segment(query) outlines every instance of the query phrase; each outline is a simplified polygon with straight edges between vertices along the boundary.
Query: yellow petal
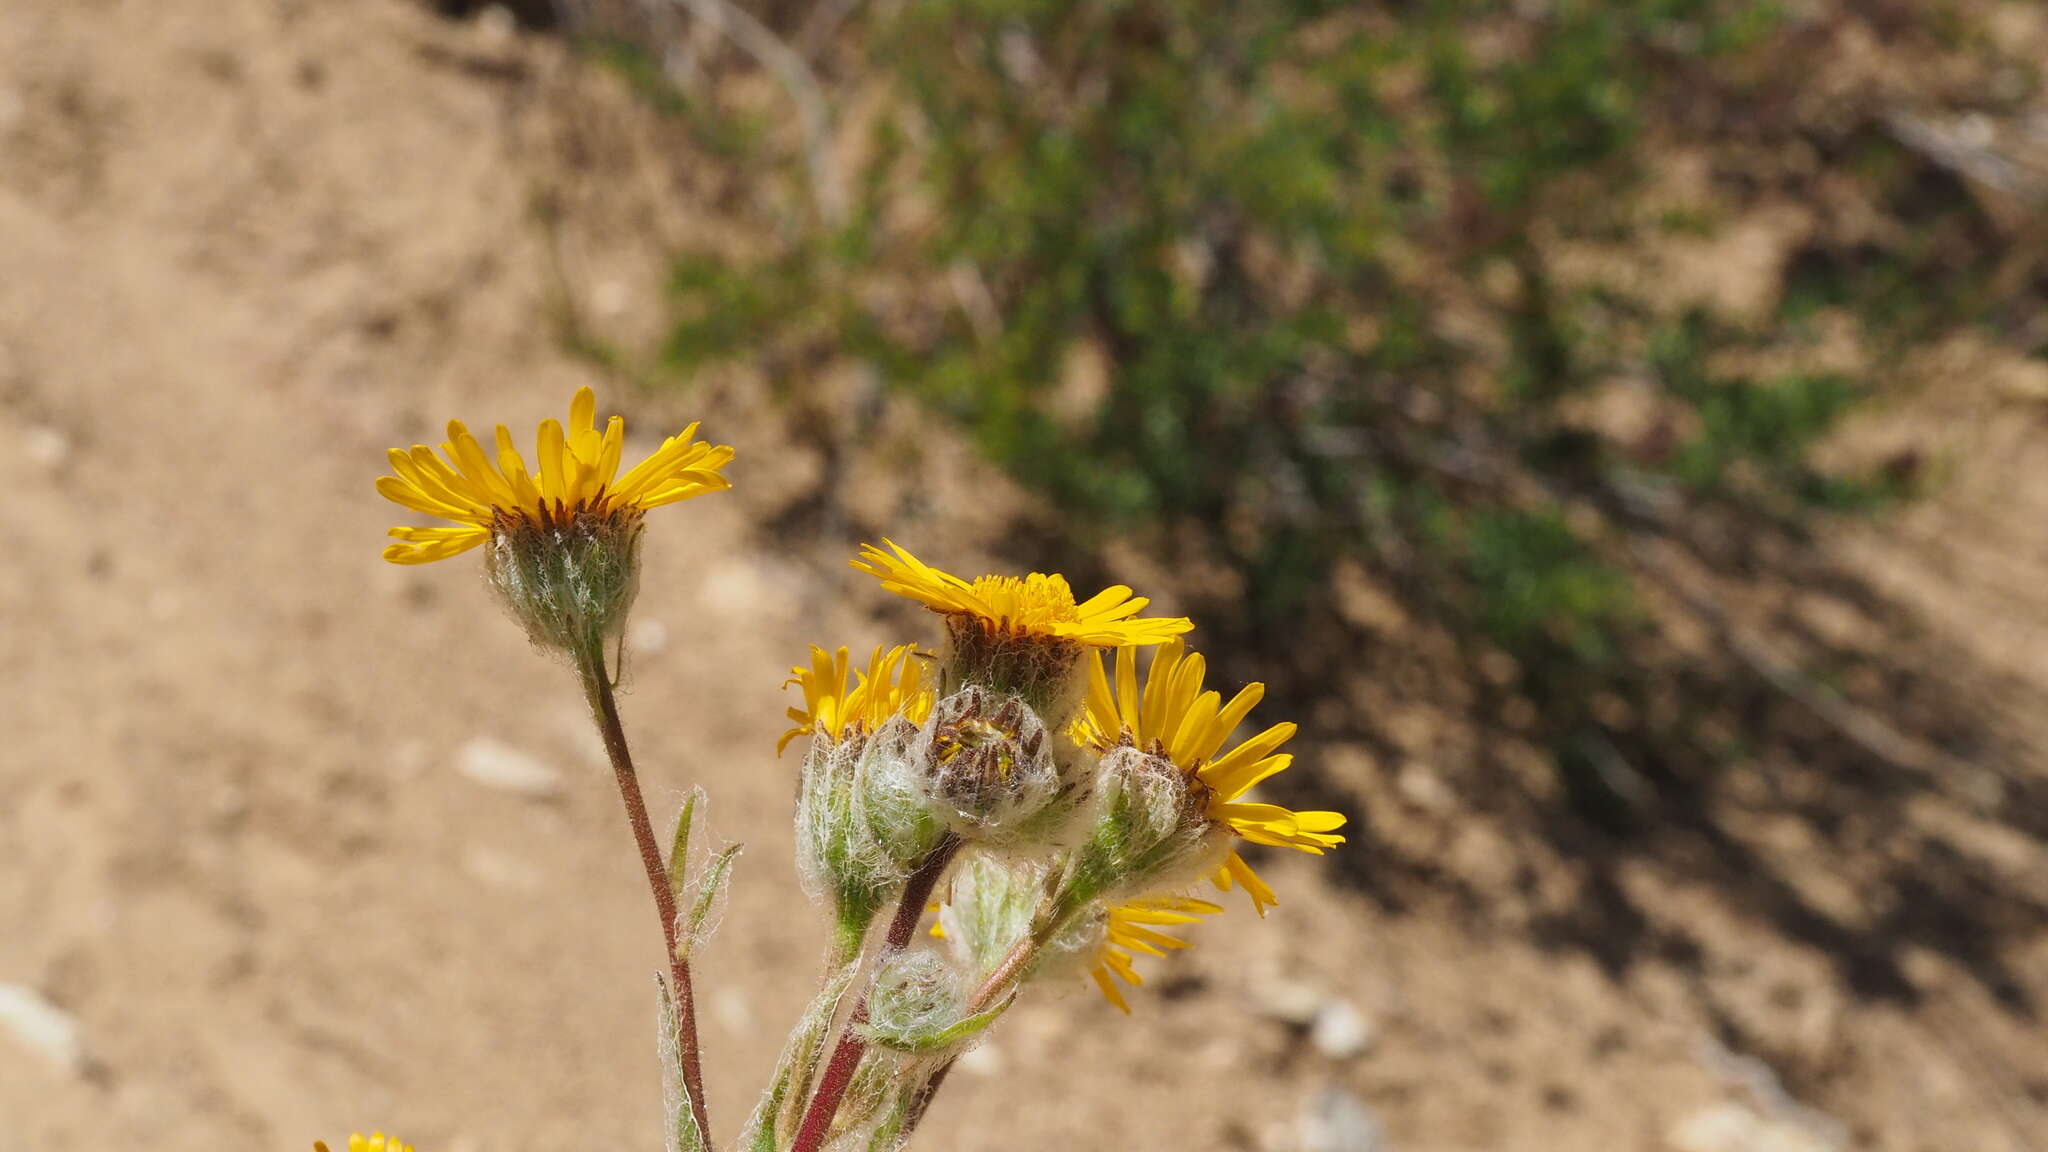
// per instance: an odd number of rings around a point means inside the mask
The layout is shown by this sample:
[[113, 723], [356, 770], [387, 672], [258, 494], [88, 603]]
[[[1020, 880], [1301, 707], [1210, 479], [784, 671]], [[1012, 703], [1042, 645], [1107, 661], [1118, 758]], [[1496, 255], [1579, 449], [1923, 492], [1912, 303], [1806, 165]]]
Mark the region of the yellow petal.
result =
[[1098, 966], [1090, 973], [1105, 998], [1127, 1016], [1132, 1013], [1128, 1003], [1104, 967]]

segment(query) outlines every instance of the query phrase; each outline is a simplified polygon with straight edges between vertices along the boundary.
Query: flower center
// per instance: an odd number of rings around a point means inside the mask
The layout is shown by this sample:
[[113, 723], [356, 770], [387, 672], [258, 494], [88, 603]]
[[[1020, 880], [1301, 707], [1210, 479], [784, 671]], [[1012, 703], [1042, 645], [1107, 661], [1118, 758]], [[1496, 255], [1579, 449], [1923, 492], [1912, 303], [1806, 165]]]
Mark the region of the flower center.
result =
[[974, 757], [993, 770], [998, 779], [1007, 781], [1014, 767], [1019, 735], [1015, 725], [1006, 728], [988, 719], [971, 717], [941, 727], [935, 734], [933, 746], [934, 759], [942, 766], [951, 766], [963, 757]]
[[1024, 578], [991, 575], [979, 577], [972, 585], [973, 593], [991, 608], [993, 619], [1010, 631], [1027, 631], [1050, 624], [1076, 622], [1079, 618], [1076, 602], [1064, 577], [1034, 573]]
[[629, 505], [614, 506], [608, 489], [600, 488], [592, 497], [572, 503], [556, 498], [543, 497], [537, 504], [524, 504], [511, 507], [492, 505], [492, 531], [500, 533], [532, 526], [566, 529], [582, 521], [621, 521], [629, 515], [637, 517], [640, 510]]

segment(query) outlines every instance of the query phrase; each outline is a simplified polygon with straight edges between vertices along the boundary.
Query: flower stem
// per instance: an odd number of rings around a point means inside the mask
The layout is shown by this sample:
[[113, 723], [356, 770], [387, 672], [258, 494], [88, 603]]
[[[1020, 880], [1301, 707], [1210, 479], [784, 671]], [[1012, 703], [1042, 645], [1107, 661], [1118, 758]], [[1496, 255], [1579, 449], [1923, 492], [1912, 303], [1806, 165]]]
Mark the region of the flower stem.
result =
[[967, 1009], [969, 1013], [978, 1013], [988, 1008], [1025, 969], [1045, 942], [1038, 933], [1018, 941], [970, 997]]
[[659, 916], [674, 989], [681, 1070], [695, 1120], [706, 1147], [711, 1146], [703, 1084], [690, 968], [678, 949], [676, 909], [661, 851], [654, 834], [621, 722], [600, 639], [578, 647], [577, 665], [617, 782]]
[[[864, 991], [837, 1043], [799, 1127], [791, 1152], [817, 1152], [825, 1142], [841, 1101], [851, 1083], [866, 1047], [857, 1030], [867, 1019], [867, 995]], [[962, 846], [960, 839], [949, 833], [931, 849], [907, 881], [875, 965], [876, 970], [908, 945], [934, 890]]]

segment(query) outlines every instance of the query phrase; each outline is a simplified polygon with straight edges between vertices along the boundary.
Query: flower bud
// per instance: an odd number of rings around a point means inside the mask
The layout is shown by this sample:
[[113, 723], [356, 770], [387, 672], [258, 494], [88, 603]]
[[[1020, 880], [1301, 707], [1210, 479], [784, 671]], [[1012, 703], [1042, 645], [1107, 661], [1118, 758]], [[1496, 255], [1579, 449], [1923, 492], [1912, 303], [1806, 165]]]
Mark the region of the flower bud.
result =
[[605, 512], [583, 511], [549, 519], [499, 515], [486, 550], [488, 582], [535, 645], [579, 654], [596, 649], [619, 634], [637, 592], [642, 519], [639, 511], [614, 509]]
[[958, 972], [940, 955], [927, 949], [900, 953], [888, 960], [877, 973], [868, 1000], [869, 1017], [862, 1030], [870, 1041], [895, 1051], [925, 1055], [954, 1048], [975, 1037], [998, 1017], [1008, 1002], [977, 1013], [968, 1011], [966, 1004], [968, 992]]
[[1053, 756], [1047, 731], [1035, 711], [1019, 697], [1000, 695], [972, 685], [938, 701], [922, 732], [915, 754], [923, 794], [933, 810], [962, 839], [1015, 844], [1047, 836], [1072, 808], [1075, 789], [1069, 786]]
[[961, 968], [979, 979], [993, 972], [1031, 932], [1046, 892], [1047, 866], [1041, 862], [1013, 860], [977, 852], [957, 863], [950, 876], [948, 894], [938, 916], [939, 929]]
[[797, 809], [797, 854], [799, 870], [812, 896], [826, 898], [832, 904], [840, 948], [856, 952], [869, 925], [944, 831], [932, 814], [918, 786], [911, 751], [918, 729], [899, 717], [865, 738], [813, 743], [803, 767]]
[[922, 787], [921, 770], [914, 748], [921, 733], [918, 726], [899, 716], [880, 727], [863, 748], [856, 768], [853, 809], [857, 826], [871, 848], [899, 876], [906, 876], [926, 858], [946, 830], [941, 820], [932, 812]]
[[1063, 898], [1073, 902], [1112, 898], [1142, 890], [1171, 889], [1214, 870], [1231, 843], [1229, 828], [1207, 816], [1207, 787], [1163, 757], [1123, 743], [1102, 756], [1097, 787], [1098, 802], [1087, 839], [1072, 855]]

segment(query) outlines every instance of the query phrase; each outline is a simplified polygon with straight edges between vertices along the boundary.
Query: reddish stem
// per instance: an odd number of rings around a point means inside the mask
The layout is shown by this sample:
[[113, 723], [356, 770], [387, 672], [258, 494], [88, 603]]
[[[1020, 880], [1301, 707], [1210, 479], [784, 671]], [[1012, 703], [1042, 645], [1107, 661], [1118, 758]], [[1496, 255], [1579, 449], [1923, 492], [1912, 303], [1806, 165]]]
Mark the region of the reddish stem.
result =
[[[835, 1047], [799, 1127], [791, 1152], [819, 1152], [841, 1103], [867, 1047], [858, 1034], [868, 1015], [868, 991], [864, 991]], [[957, 837], [947, 834], [929, 853], [908, 879], [875, 965], [876, 971], [909, 943], [937, 884], [963, 844]]]
[[659, 845], [656, 840], [622, 726], [600, 646], [583, 655], [579, 664], [658, 912], [673, 984], [678, 1034], [679, 1061], [691, 1108], [706, 1147], [712, 1147], [702, 1077], [692, 980], [688, 962], [679, 954], [676, 906]]
[[986, 1010], [1022, 971], [1035, 956], [1042, 943], [1036, 934], [1019, 940], [969, 998], [967, 1009], [971, 1014]]

